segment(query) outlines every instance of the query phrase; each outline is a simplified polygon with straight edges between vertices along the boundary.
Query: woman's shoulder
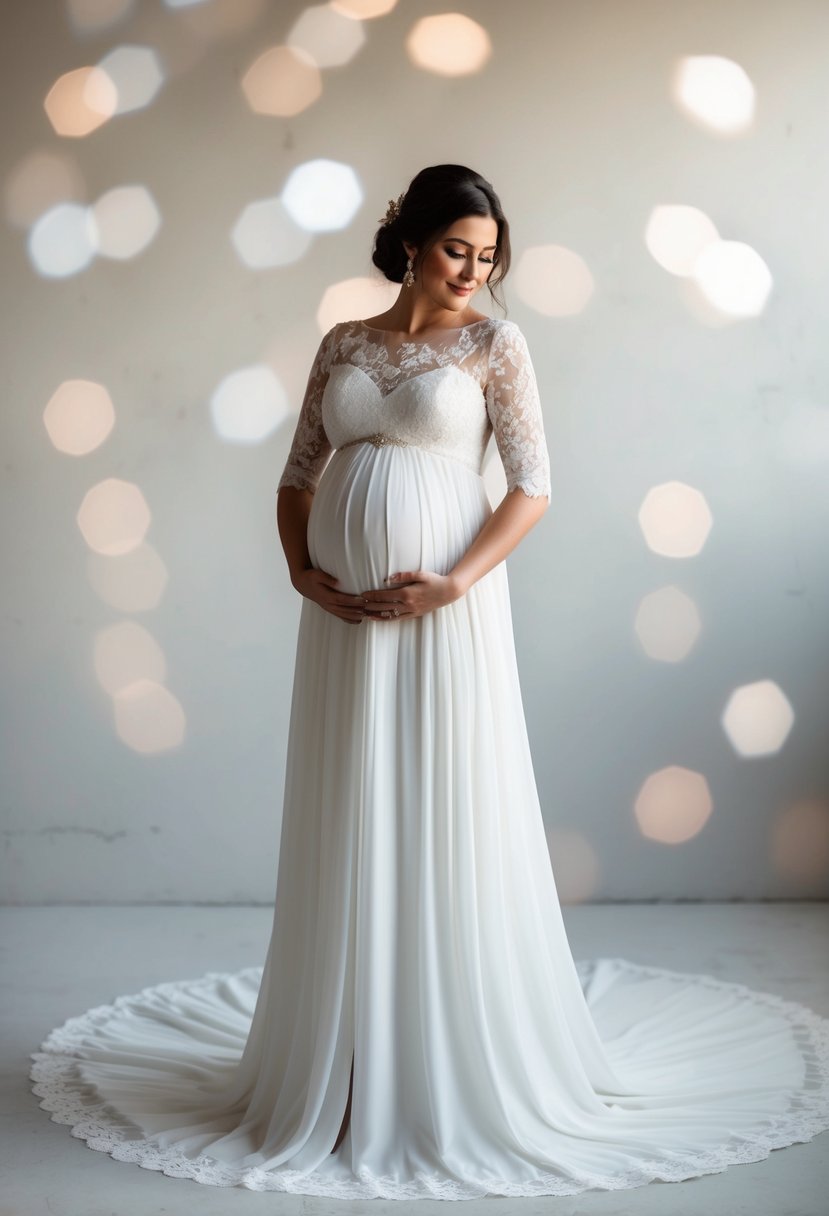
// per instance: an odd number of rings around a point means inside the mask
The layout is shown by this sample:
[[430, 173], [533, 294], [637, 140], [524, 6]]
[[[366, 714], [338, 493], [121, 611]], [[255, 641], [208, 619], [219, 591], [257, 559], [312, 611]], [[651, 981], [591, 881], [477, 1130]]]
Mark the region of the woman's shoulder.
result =
[[520, 326], [512, 318], [491, 318], [491, 325], [482, 327], [488, 338], [488, 355], [490, 364], [499, 361], [508, 355], [514, 357], [528, 348], [526, 338]]
[[516, 331], [521, 332], [518, 324], [510, 318], [502, 318], [491, 318], [494, 329], [506, 333], [514, 332]]
[[523, 330], [517, 322], [509, 318], [493, 318], [493, 324], [492, 329], [487, 331], [492, 334], [492, 345], [497, 345], [498, 349], [518, 346], [527, 347], [527, 340]]
[[338, 346], [342, 339], [361, 336], [364, 331], [362, 321], [355, 319], [337, 321], [329, 328], [324, 336], [324, 340], [334, 349]]

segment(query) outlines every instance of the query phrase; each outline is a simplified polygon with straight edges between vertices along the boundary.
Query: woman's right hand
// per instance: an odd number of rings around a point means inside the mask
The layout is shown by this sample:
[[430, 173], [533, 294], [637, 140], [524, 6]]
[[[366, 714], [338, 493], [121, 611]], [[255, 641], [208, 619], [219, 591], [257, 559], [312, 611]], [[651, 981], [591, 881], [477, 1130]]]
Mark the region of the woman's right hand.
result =
[[339, 591], [337, 577], [315, 567], [310, 567], [301, 571], [293, 581], [296, 590], [316, 603], [325, 610], [347, 622], [359, 624], [364, 618], [363, 597]]

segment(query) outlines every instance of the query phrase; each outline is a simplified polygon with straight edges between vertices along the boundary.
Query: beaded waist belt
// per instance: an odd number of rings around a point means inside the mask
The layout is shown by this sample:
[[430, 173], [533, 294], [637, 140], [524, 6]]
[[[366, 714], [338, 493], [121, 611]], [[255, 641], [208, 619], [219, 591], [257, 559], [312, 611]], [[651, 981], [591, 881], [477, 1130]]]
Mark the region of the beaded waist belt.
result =
[[[405, 440], [382, 432], [377, 432], [372, 434], [353, 439], [337, 446], [336, 451], [342, 450], [358, 443], [370, 443], [377, 448], [388, 445], [420, 447], [421, 446], [412, 441]], [[423, 446], [423, 451], [431, 451], [437, 455], [461, 464], [468, 468], [480, 478], [481, 474], [479, 465], [475, 464], [472, 459], [466, 459]]]
[[408, 441], [389, 435], [382, 433], [374, 433], [374, 434], [347, 441], [346, 443], [339, 445], [340, 449], [348, 447], [358, 443], [369, 442], [375, 446], [383, 446], [389, 444], [400, 446], [409, 446]]

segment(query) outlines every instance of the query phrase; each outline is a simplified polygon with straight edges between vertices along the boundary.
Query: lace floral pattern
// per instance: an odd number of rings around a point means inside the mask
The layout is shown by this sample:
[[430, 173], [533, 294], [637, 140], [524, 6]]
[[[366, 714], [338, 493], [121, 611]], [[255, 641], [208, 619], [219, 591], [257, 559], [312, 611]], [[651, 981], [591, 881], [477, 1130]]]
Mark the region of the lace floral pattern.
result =
[[323, 393], [328, 380], [332, 357], [335, 349], [337, 326], [326, 333], [320, 343], [312, 363], [290, 451], [278, 487], [291, 486], [315, 490], [325, 464], [333, 448], [323, 428], [321, 410]]
[[[487, 318], [459, 329], [446, 330], [423, 340], [371, 329], [358, 320], [335, 324], [324, 336], [313, 361], [288, 458], [277, 488], [290, 485], [315, 491], [335, 444], [325, 425], [324, 397], [331, 371], [339, 364], [359, 368], [387, 398], [406, 381], [424, 378], [420, 388], [421, 397], [427, 390], [426, 375], [440, 368], [458, 368], [477, 388], [476, 414], [467, 420], [456, 438], [456, 456], [480, 472], [487, 441], [492, 433], [504, 467], [508, 490], [521, 489], [529, 496], [550, 496], [550, 470], [539, 391], [526, 339], [515, 322]], [[336, 415], [338, 402], [328, 406]]]
[[[639, 1160], [627, 1170], [612, 1174], [585, 1173], [574, 1180], [552, 1172], [519, 1184], [483, 1174], [475, 1185], [438, 1174], [419, 1173], [411, 1180], [377, 1176], [359, 1166], [351, 1179], [328, 1179], [312, 1172], [235, 1167], [204, 1154], [191, 1158], [171, 1147], [163, 1149], [150, 1140], [132, 1139], [135, 1130], [78, 1077], [77, 1057], [83, 1057], [85, 1042], [93, 1040], [115, 1013], [146, 997], [172, 997], [184, 990], [206, 994], [231, 977], [229, 973], [211, 972], [198, 979], [160, 984], [94, 1008], [54, 1029], [31, 1057], [33, 1090], [55, 1122], [72, 1126], [72, 1135], [85, 1140], [90, 1148], [109, 1153], [113, 1158], [209, 1185], [352, 1199], [384, 1198], [464, 1200], [488, 1195], [507, 1196], [574, 1195], [590, 1189], [611, 1190], [632, 1189], [656, 1180], [674, 1182], [723, 1171], [732, 1165], [764, 1160], [774, 1149], [808, 1141], [829, 1128], [829, 1020], [796, 1002], [707, 975], [683, 973], [615, 958], [606, 960], [628, 976], [665, 978], [680, 986], [693, 982], [780, 1015], [782, 1024], [791, 1026], [804, 1061], [803, 1085], [788, 1094], [788, 1109], [765, 1120], [753, 1133], [736, 1135], [715, 1150], [691, 1150], [666, 1160]], [[263, 968], [254, 966], [236, 974], [235, 978], [258, 982]], [[583, 980], [598, 960], [577, 963]]]
[[485, 391], [487, 411], [492, 424], [498, 449], [504, 465], [509, 490], [519, 487], [530, 496], [550, 495], [550, 475], [549, 458], [545, 440], [538, 386], [526, 340], [518, 325], [505, 321], [496, 329], [490, 352], [490, 372]]

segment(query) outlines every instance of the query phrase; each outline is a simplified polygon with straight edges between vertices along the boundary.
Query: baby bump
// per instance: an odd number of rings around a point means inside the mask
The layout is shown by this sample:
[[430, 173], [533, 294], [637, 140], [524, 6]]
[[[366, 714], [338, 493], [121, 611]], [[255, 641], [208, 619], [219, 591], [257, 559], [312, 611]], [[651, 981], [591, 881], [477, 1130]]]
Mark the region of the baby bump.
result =
[[426, 569], [446, 574], [465, 552], [492, 511], [480, 476], [461, 462], [435, 454], [414, 445], [377, 447], [367, 442], [336, 450], [324, 470], [312, 502], [308, 523], [307, 540], [312, 565], [337, 577], [344, 591], [353, 592], [382, 587], [385, 578], [399, 571]]

